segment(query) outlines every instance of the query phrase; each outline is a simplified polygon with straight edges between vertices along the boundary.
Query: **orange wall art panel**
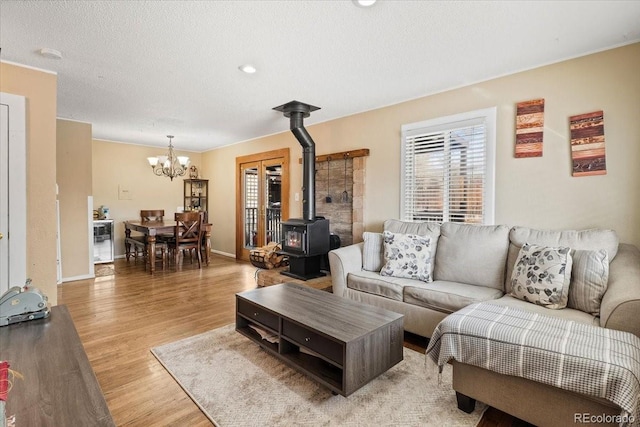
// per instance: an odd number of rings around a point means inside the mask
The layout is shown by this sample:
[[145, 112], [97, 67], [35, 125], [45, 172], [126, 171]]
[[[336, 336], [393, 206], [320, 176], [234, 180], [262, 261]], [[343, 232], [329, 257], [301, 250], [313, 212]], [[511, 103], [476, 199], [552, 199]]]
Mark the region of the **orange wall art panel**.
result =
[[602, 175], [606, 174], [605, 148], [604, 123], [603, 110], [594, 112], [570, 117], [570, 125], [571, 149], [573, 168], [573, 176], [579, 176]]
[[538, 99], [529, 101], [523, 102], [517, 104], [516, 122], [516, 133], [515, 158], [530, 157], [541, 157], [543, 152], [543, 136], [544, 114], [544, 99]]

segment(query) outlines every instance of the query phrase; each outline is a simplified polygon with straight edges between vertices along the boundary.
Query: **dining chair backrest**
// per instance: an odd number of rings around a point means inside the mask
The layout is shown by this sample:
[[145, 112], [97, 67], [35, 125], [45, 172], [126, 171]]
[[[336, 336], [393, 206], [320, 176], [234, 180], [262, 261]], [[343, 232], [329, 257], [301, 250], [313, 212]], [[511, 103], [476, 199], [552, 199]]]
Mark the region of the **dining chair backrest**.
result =
[[141, 210], [140, 213], [141, 221], [144, 222], [159, 221], [163, 221], [164, 217], [164, 210]]
[[199, 212], [189, 212], [175, 213], [174, 217], [176, 222], [175, 231], [175, 238], [177, 246], [192, 245], [198, 247], [202, 239], [202, 234], [203, 230], [202, 223], [202, 217]]

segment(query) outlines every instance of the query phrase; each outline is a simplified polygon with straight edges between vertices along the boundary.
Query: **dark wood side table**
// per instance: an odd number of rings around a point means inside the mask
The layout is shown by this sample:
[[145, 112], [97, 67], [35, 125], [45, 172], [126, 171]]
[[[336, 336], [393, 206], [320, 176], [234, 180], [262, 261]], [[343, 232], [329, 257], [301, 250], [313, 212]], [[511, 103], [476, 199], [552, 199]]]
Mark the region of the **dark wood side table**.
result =
[[103, 395], [66, 306], [62, 305], [53, 307], [49, 318], [36, 320], [0, 327], [0, 360], [9, 360], [10, 369], [22, 374], [23, 379], [16, 378], [8, 395], [6, 410], [6, 416], [15, 415], [16, 426], [115, 426]]

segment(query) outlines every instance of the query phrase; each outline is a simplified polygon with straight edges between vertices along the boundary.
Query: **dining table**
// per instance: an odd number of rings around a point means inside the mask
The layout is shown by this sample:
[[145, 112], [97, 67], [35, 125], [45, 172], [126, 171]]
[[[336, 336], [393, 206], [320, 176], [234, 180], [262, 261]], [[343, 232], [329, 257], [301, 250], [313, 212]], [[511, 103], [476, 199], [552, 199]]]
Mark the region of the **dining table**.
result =
[[[145, 235], [147, 244], [147, 254], [156, 254], [156, 236], [161, 235], [174, 233], [177, 222], [174, 220], [150, 221], [130, 220], [124, 222], [126, 239], [131, 238], [131, 231], [136, 231]], [[204, 245], [205, 251], [204, 260], [206, 265], [209, 265], [210, 257], [211, 244], [210, 240], [211, 236], [212, 224], [208, 223], [203, 223], [204, 233]], [[148, 261], [150, 274], [154, 274], [155, 270], [155, 262], [152, 262], [152, 257], [147, 257]]]

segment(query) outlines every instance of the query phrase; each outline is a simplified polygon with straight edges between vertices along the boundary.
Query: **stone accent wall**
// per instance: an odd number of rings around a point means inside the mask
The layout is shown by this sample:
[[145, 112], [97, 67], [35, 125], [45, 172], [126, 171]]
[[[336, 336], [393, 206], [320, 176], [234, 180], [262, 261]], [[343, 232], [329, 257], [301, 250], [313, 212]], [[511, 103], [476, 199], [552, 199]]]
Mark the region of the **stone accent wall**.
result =
[[364, 218], [363, 218], [365, 191], [365, 169], [366, 157], [356, 157], [353, 160], [353, 211], [352, 219], [353, 223], [352, 229], [353, 243], [358, 243], [363, 241], [362, 236], [364, 229]]
[[[345, 190], [345, 159], [341, 158], [327, 162], [316, 163], [316, 214], [329, 219], [331, 232], [339, 236], [341, 241], [341, 246], [347, 246], [362, 241], [362, 235], [364, 227], [363, 217], [365, 174], [365, 157], [346, 158], [346, 189], [348, 196], [346, 203], [342, 201], [342, 194]], [[326, 197], [331, 196], [331, 202], [327, 202]]]
[[[353, 242], [352, 222], [353, 191], [353, 160], [349, 158], [346, 161], [346, 186], [345, 183], [345, 160], [341, 159], [331, 160], [327, 162], [316, 163], [316, 212], [318, 216], [323, 216], [330, 221], [330, 231], [340, 237], [342, 247], [349, 245]], [[342, 201], [341, 197], [346, 188], [348, 196], [346, 202]], [[327, 201], [327, 196], [331, 197], [331, 202]]]

